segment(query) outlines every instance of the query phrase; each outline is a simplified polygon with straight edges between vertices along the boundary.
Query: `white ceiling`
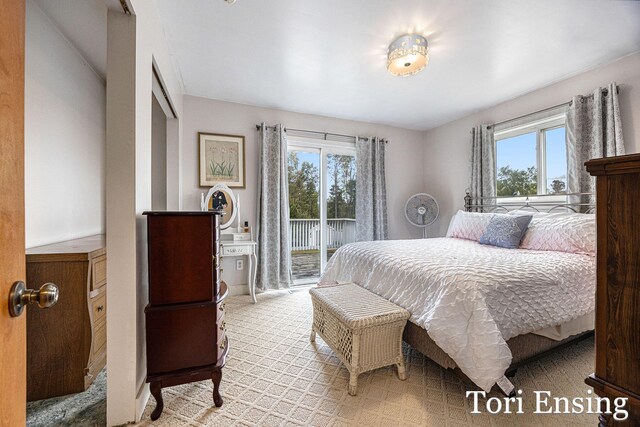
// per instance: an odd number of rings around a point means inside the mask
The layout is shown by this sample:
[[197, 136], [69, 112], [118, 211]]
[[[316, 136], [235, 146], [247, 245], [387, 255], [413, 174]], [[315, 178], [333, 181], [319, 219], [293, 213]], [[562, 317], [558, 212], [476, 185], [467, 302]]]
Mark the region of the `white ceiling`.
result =
[[[232, 6], [221, 0], [157, 0], [169, 47], [180, 71], [187, 94], [210, 98], [416, 129], [428, 129], [613, 60], [640, 49], [640, 2], [627, 1], [465, 0], [238, 0]], [[393, 77], [386, 70], [385, 49], [394, 38], [406, 32], [417, 32], [427, 36], [431, 48], [430, 63], [422, 73], [411, 77]]]

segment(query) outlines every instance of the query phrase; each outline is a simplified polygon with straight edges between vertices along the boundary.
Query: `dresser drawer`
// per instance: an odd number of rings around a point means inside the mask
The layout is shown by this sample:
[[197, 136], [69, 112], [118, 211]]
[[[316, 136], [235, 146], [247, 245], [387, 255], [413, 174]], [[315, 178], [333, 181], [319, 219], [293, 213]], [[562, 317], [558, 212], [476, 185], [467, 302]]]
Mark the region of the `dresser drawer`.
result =
[[216, 315], [216, 305], [212, 303], [196, 305], [189, 305], [154, 307], [147, 306], [146, 313], [147, 372], [148, 376], [187, 368], [191, 368], [215, 364], [217, 360], [217, 353], [216, 349], [218, 333]]
[[92, 291], [97, 289], [105, 285], [107, 281], [107, 265], [106, 267], [107, 260], [106, 255], [102, 255], [91, 260], [91, 275], [90, 286]]
[[236, 255], [249, 255], [253, 253], [251, 245], [226, 245], [222, 244], [222, 256], [227, 255], [231, 256]]
[[232, 233], [233, 239], [235, 241], [251, 241], [251, 234], [249, 233]]
[[105, 317], [106, 313], [106, 292], [105, 292], [91, 299], [92, 313], [93, 320], [94, 324], [98, 322]]
[[102, 320], [94, 324], [93, 349], [93, 357], [97, 359], [105, 351], [106, 347], [106, 318], [103, 318]]
[[204, 302], [211, 302], [215, 296], [215, 285], [212, 264], [217, 264], [215, 257], [215, 233], [212, 229], [212, 218], [198, 213], [193, 215], [167, 214], [149, 214], [147, 219], [148, 233], [149, 304], [155, 306]]

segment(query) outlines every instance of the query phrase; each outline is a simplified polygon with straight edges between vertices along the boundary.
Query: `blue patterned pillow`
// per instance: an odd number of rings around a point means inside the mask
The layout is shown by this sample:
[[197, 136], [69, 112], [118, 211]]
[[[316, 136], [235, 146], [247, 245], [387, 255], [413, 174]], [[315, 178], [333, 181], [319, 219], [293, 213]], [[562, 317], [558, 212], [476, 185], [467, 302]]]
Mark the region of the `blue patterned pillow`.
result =
[[518, 248], [521, 241], [532, 219], [532, 215], [524, 215], [518, 216], [510, 215], [496, 214], [491, 219], [487, 228], [481, 237], [479, 243], [487, 245], [491, 245], [505, 248], [514, 249]]

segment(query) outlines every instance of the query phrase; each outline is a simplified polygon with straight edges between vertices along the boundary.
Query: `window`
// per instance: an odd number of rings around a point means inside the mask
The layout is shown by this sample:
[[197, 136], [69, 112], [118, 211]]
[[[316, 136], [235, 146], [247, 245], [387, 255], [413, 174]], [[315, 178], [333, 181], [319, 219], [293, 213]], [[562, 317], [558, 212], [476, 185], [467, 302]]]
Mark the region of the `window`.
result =
[[515, 196], [565, 194], [567, 187], [567, 165], [566, 148], [565, 113], [541, 119], [525, 121], [525, 123], [496, 127], [494, 135], [496, 143], [496, 193], [498, 197], [511, 197]]
[[289, 231], [290, 235], [291, 267], [294, 284], [314, 283], [322, 273], [327, 262], [340, 246], [355, 241], [355, 192], [356, 186], [355, 143], [337, 142], [289, 136], [288, 179], [290, 214]]

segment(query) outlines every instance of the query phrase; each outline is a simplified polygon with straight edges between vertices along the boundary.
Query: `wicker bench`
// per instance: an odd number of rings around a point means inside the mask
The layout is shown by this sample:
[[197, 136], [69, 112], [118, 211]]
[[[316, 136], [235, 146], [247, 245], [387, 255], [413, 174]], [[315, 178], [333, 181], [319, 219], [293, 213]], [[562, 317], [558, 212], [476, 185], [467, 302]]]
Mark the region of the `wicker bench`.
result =
[[355, 395], [357, 391], [357, 379], [359, 374], [393, 364], [397, 365], [399, 379], [406, 380], [406, 375], [402, 351], [402, 333], [407, 320], [410, 316], [408, 311], [372, 293], [357, 285], [351, 283], [335, 286], [312, 288], [310, 292], [313, 305], [313, 322], [310, 340], [314, 343], [316, 332], [339, 357], [350, 372], [349, 395]]

